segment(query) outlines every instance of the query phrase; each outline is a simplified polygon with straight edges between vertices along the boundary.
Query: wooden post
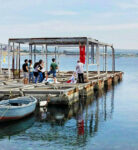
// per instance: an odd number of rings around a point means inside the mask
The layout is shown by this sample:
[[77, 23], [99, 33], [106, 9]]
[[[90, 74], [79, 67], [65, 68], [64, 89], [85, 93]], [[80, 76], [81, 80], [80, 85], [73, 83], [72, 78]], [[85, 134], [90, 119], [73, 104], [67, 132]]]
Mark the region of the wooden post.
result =
[[86, 78], [88, 82], [89, 76], [89, 72], [88, 71], [89, 67], [88, 69], [89, 65], [89, 43], [87, 38], [86, 45]]
[[112, 45], [111, 49], [112, 47], [112, 72], [115, 72], [115, 51]]

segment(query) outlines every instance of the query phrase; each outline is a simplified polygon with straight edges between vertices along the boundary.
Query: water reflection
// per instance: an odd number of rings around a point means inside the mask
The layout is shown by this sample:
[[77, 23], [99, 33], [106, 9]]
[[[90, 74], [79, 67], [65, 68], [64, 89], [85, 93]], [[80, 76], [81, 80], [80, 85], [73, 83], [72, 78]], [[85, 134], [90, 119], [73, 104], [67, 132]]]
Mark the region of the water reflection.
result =
[[35, 121], [35, 117], [32, 113], [32, 115], [24, 119], [16, 121], [9, 122], [0, 124], [0, 139], [5, 138], [3, 137], [8, 137], [10, 140], [11, 136], [19, 134], [19, 133], [24, 131], [31, 127], [34, 123]]
[[[104, 91], [97, 91], [94, 95], [87, 97], [87, 99], [84, 97], [80, 97], [80, 101], [69, 107], [61, 106], [49, 106], [46, 108], [37, 108], [34, 116], [31, 118], [26, 119], [16, 123], [5, 126], [2, 126], [0, 130], [0, 138], [4, 138], [6, 136], [10, 136], [18, 134], [19, 137], [26, 137], [28, 140], [37, 142], [38, 141], [42, 144], [40, 145], [46, 146], [46, 144], [49, 144], [49, 146], [53, 147], [53, 142], [57, 144], [58, 143], [60, 149], [60, 143], [65, 144], [66, 147], [75, 146], [85, 146], [90, 139], [90, 138], [95, 136], [103, 129], [101, 129], [105, 124], [107, 120], [112, 119], [114, 110], [114, 87], [109, 88], [111, 89], [107, 89]], [[21, 131], [24, 131], [29, 128], [26, 133]], [[19, 144], [22, 141], [18, 140]], [[21, 132], [23, 133], [21, 135], [20, 132]]]
[[93, 136], [98, 132], [100, 126], [107, 120], [112, 118], [112, 116], [114, 108], [114, 87], [110, 87], [110, 89], [106, 89], [103, 91], [97, 91], [94, 96], [87, 97], [87, 100], [85, 97], [81, 97], [79, 102], [69, 107], [61, 106], [62, 107], [56, 106], [50, 106], [43, 110], [42, 108], [37, 110], [37, 115], [36, 115], [38, 123], [39, 122], [49, 123], [52, 126], [65, 126], [66, 122], [67, 122], [72, 119], [75, 119], [76, 121], [76, 129], [77, 137], [83, 136], [86, 139], [88, 135]]

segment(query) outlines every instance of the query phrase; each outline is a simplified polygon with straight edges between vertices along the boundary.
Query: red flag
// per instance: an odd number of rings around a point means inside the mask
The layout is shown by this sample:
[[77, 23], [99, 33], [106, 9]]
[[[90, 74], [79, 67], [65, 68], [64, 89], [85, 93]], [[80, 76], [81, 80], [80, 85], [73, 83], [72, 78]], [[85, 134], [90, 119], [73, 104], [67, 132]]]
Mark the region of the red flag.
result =
[[78, 48], [80, 48], [80, 62], [84, 64], [85, 64], [85, 45], [82, 45]]

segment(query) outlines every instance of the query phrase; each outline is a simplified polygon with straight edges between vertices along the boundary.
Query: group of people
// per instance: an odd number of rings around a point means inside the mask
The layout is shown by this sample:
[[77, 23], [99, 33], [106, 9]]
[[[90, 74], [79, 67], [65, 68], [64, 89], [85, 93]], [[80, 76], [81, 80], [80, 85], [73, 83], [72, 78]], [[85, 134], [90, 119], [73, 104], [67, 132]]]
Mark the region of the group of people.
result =
[[[30, 84], [31, 83], [35, 83], [39, 82], [39, 83], [43, 82], [44, 78], [47, 81], [49, 75], [51, 74], [53, 75], [54, 83], [56, 83], [56, 71], [58, 68], [58, 66], [55, 61], [56, 61], [54, 57], [52, 60], [52, 62], [50, 66], [50, 71], [48, 72], [45, 71], [44, 64], [43, 60], [39, 60], [39, 62], [36, 62], [33, 67], [33, 65], [32, 60], [29, 60], [29, 62], [26, 58], [22, 67], [24, 74], [24, 84], [28, 84], [28, 80]], [[75, 83], [75, 75], [77, 74], [79, 84], [80, 83], [84, 83], [84, 76], [83, 67], [83, 63], [81, 63], [78, 59], [76, 67], [76, 73], [72, 75], [71, 80], [67, 83], [72, 82], [70, 83]]]
[[26, 58], [22, 67], [24, 75], [24, 84], [28, 84], [28, 80], [30, 84], [31, 83], [35, 83], [39, 82], [39, 83], [43, 82], [44, 78], [45, 79], [47, 80], [49, 75], [52, 74], [53, 74], [54, 82], [56, 82], [56, 71], [58, 68], [58, 66], [55, 61], [55, 58], [53, 58], [52, 61], [50, 68], [50, 70], [47, 74], [44, 67], [44, 63], [43, 60], [39, 60], [39, 62], [37, 62], [33, 65], [35, 66], [33, 66], [32, 60], [29, 60], [29, 62]]

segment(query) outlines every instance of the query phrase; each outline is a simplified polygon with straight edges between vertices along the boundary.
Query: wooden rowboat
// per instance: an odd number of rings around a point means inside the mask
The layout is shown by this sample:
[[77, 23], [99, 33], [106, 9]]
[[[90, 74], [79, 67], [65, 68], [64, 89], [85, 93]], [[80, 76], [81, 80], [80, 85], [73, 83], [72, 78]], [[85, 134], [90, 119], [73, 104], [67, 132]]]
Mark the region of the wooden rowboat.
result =
[[20, 119], [25, 117], [29, 115], [34, 112], [36, 107], [37, 101], [37, 99], [31, 96], [29, 97], [20, 97], [12, 99], [6, 100], [1, 101], [0, 104], [0, 122], [2, 122], [14, 120]]

